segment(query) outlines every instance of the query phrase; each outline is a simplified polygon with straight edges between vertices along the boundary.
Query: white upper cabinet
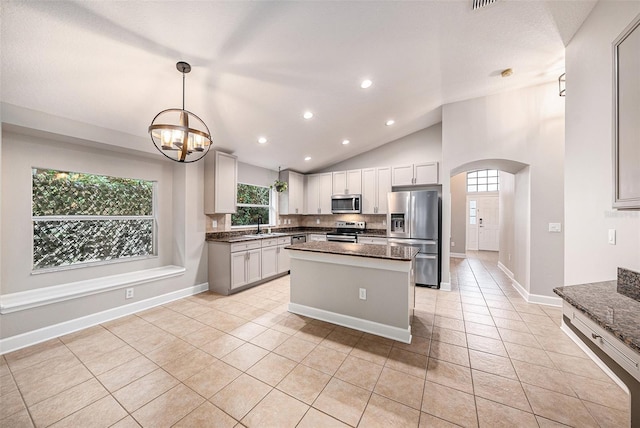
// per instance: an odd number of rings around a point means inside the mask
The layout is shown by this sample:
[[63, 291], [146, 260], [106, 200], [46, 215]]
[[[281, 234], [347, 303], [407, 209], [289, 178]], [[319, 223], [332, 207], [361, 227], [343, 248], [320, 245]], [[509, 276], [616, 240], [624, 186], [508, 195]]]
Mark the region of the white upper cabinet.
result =
[[232, 155], [217, 151], [212, 152], [205, 157], [204, 190], [204, 209], [206, 214], [231, 213], [236, 213], [237, 179], [237, 157]]
[[341, 171], [333, 172], [333, 183], [332, 187], [333, 189], [332, 194], [360, 194], [362, 191], [362, 170], [358, 169], [357, 170]]
[[362, 186], [361, 190], [362, 198], [362, 214], [386, 214], [387, 210], [387, 193], [391, 191], [391, 167], [381, 167], [379, 168], [368, 168], [362, 170]]
[[279, 193], [279, 211], [280, 215], [300, 214], [304, 214], [304, 175], [291, 171], [285, 171], [281, 173], [282, 175], [282, 181], [288, 182], [287, 191]]
[[332, 173], [323, 173], [321, 174], [313, 174], [305, 176], [305, 189], [306, 201], [305, 214], [331, 214], [331, 198], [333, 187], [333, 178]]
[[394, 166], [392, 169], [392, 186], [398, 186], [425, 185], [436, 184], [438, 183], [438, 162], [425, 163], [399, 166]]

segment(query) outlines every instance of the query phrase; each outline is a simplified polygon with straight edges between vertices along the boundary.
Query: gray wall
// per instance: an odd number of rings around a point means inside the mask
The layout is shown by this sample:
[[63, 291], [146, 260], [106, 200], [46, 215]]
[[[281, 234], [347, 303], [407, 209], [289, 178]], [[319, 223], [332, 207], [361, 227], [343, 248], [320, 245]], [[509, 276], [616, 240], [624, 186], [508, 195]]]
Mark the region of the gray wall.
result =
[[[600, 1], [595, 7], [587, 19], [568, 45], [566, 51], [567, 94], [566, 101], [565, 186], [565, 274], [564, 281], [567, 285], [616, 279], [616, 267], [621, 266], [640, 271], [640, 211], [620, 211], [612, 209], [613, 192], [612, 179], [612, 90], [613, 86], [612, 63], [612, 43], [640, 11], [640, 2]], [[608, 229], [615, 229], [617, 233], [617, 245], [608, 245]]]
[[441, 162], [442, 158], [442, 123], [434, 125], [388, 143], [377, 148], [328, 167], [322, 170], [321, 172], [355, 169], [383, 166], [393, 166], [435, 161]]
[[466, 253], [466, 172], [464, 172], [451, 177], [451, 241], [456, 245], [450, 247], [451, 253], [455, 253], [462, 254]]
[[[92, 140], [92, 128], [85, 124], [78, 124], [77, 130], [83, 138], [75, 136], [73, 122], [64, 119], [50, 122], [57, 126], [63, 123], [68, 136], [46, 131], [47, 121], [41, 121], [41, 114], [24, 110], [19, 116], [4, 116], [1, 151], [2, 167], [0, 178], [2, 207], [0, 224], [1, 240], [0, 260], [2, 264], [0, 293], [6, 294], [49, 287], [74, 282], [168, 265], [178, 265], [186, 268], [186, 273], [178, 277], [135, 286], [135, 298], [124, 301], [124, 290], [117, 290], [36, 308], [3, 315], [0, 332], [0, 337], [5, 338], [29, 331], [147, 299], [207, 282], [205, 234], [205, 217], [203, 213], [203, 167], [200, 163], [184, 165], [169, 161], [159, 154], [151, 155], [135, 150], [125, 151], [118, 147], [98, 143], [110, 133], [103, 129], [95, 129]], [[31, 274], [32, 249], [31, 234], [31, 170], [33, 166], [152, 180], [158, 181], [157, 203], [159, 236], [158, 257], [148, 259], [81, 268], [35, 275]], [[18, 117], [22, 124], [18, 127], [13, 124]], [[132, 147], [138, 141], [132, 136]]]
[[514, 175], [500, 170], [499, 175], [500, 184], [499, 199], [499, 223], [500, 229], [499, 258], [499, 262], [513, 273], [513, 267], [512, 260], [516, 254], [515, 249], [514, 237], [515, 233], [515, 225], [514, 221], [515, 217], [515, 179]]
[[[454, 169], [466, 164], [484, 159], [506, 159], [529, 165], [530, 205], [530, 240], [531, 246], [530, 293], [553, 297], [553, 288], [563, 284], [564, 274], [562, 259], [564, 254], [563, 235], [547, 232], [548, 222], [562, 222], [564, 210], [563, 170], [564, 134], [564, 99], [557, 95], [557, 81], [547, 84], [445, 105], [443, 109], [443, 161], [441, 171], [441, 180], [443, 188], [443, 239], [449, 239], [451, 232], [451, 187], [450, 178]], [[445, 247], [443, 253], [443, 282], [448, 282], [449, 266], [449, 248]], [[518, 191], [518, 183], [516, 179], [516, 194]]]

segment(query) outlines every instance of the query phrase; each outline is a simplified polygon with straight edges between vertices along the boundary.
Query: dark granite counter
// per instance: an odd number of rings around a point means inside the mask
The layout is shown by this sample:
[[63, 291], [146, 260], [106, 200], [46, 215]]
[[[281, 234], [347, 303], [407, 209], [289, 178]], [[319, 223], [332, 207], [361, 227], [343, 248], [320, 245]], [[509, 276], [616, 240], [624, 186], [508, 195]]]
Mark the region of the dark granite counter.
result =
[[[302, 234], [324, 234], [336, 230], [333, 228], [311, 227], [292, 227], [280, 228], [272, 228], [272, 234], [265, 233], [256, 234], [257, 229], [249, 230], [234, 231], [226, 232], [210, 232], [206, 234], [206, 241], [233, 243], [253, 240], [286, 236], [290, 236]], [[386, 230], [380, 229], [371, 229], [366, 231], [360, 236], [369, 237], [377, 237], [386, 238]]]
[[[636, 352], [640, 352], [640, 302], [616, 291], [618, 285], [616, 281], [608, 281], [555, 288], [554, 292], [603, 328], [610, 332], [625, 343]], [[610, 315], [613, 308], [613, 316]]]
[[285, 247], [285, 249], [301, 251], [344, 255], [402, 261], [411, 261], [418, 253], [418, 249], [412, 247], [383, 245], [328, 242], [306, 242]]

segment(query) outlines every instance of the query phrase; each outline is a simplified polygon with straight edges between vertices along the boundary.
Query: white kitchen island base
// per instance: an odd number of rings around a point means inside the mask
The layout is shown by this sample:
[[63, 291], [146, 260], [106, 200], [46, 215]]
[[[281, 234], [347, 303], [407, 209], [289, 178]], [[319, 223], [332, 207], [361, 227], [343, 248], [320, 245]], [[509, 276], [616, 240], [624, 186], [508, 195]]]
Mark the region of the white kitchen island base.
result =
[[[308, 249], [312, 245], [328, 245], [328, 243], [307, 243], [288, 247], [291, 260], [291, 275], [290, 282], [291, 294], [289, 308], [290, 312], [388, 338], [405, 343], [411, 343], [411, 321], [415, 300], [415, 285], [414, 278], [415, 254], [405, 259], [340, 254], [302, 250], [303, 246]], [[361, 244], [338, 244], [347, 249], [379, 251], [381, 246]], [[365, 299], [360, 298], [364, 288]]]

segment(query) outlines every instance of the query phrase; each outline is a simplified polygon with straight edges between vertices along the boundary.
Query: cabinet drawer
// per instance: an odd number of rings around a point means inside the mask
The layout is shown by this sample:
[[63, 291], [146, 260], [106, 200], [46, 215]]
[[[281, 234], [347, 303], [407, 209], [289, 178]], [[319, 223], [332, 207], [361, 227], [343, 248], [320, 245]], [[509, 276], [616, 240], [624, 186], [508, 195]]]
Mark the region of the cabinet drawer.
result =
[[230, 252], [235, 252], [253, 249], [257, 249], [261, 248], [261, 240], [257, 240], [242, 242], [232, 243], [230, 247]]
[[387, 239], [385, 238], [365, 237], [358, 237], [357, 242], [363, 244], [388, 245], [387, 244]]
[[278, 239], [276, 238], [265, 238], [267, 239], [262, 239], [262, 246], [263, 248], [266, 247], [274, 246], [278, 244]]
[[281, 237], [277, 238], [278, 244], [279, 245], [287, 245], [291, 244], [291, 236], [286, 236], [288, 237]]
[[626, 345], [612, 334], [601, 327], [571, 305], [564, 303], [564, 312], [569, 318], [572, 324], [588, 338], [593, 343], [615, 361], [635, 378], [640, 381], [640, 354], [627, 347]]

